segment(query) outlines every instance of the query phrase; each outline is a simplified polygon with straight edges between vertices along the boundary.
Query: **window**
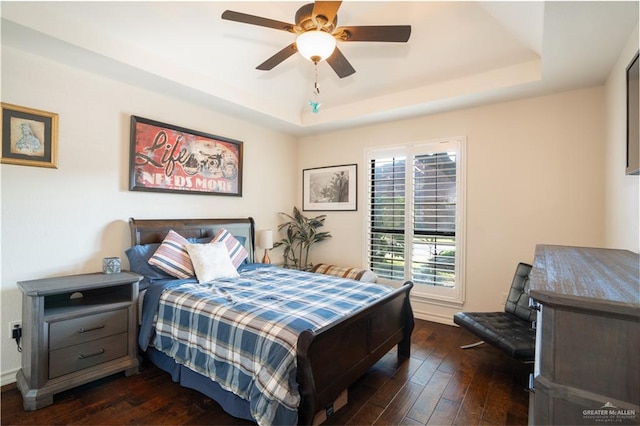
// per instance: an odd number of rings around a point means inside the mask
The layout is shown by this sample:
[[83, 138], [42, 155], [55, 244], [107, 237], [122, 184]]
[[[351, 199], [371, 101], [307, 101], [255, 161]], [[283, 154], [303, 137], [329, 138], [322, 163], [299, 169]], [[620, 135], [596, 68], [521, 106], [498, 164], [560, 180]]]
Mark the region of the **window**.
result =
[[457, 303], [463, 302], [464, 224], [463, 215], [464, 199], [463, 195], [464, 169], [463, 154], [464, 140], [460, 138], [391, 148], [374, 149], [368, 152], [369, 173], [368, 180], [369, 193], [367, 233], [367, 263], [383, 282], [396, 283], [411, 280], [415, 285], [413, 295]]

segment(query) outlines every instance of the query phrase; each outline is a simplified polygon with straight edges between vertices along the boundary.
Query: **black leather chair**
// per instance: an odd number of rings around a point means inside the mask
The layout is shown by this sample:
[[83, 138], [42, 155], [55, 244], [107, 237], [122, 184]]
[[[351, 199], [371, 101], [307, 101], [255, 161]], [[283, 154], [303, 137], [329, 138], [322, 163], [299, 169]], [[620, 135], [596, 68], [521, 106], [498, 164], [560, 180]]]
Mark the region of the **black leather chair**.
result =
[[[475, 313], [459, 312], [454, 315], [454, 323], [466, 329], [481, 338], [483, 342], [490, 343], [513, 357], [524, 362], [533, 362], [535, 355], [535, 330], [532, 326], [532, 322], [536, 320], [536, 310], [529, 306], [529, 276], [532, 266], [524, 263], [519, 263], [517, 267], [505, 306], [504, 312], [483, 312]], [[461, 347], [467, 348], [476, 346], [482, 342]]]

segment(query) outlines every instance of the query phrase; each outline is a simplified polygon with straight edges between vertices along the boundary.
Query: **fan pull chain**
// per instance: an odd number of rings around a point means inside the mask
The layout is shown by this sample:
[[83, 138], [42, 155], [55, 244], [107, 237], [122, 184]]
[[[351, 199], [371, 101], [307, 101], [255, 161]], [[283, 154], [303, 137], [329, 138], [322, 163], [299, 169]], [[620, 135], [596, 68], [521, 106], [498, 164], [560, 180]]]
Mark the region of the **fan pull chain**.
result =
[[320, 108], [321, 104], [319, 100], [319, 95], [320, 93], [318, 79], [317, 64], [317, 60], [314, 63], [314, 87], [313, 92], [314, 100], [309, 99], [308, 103], [311, 108], [312, 113], [318, 113]]

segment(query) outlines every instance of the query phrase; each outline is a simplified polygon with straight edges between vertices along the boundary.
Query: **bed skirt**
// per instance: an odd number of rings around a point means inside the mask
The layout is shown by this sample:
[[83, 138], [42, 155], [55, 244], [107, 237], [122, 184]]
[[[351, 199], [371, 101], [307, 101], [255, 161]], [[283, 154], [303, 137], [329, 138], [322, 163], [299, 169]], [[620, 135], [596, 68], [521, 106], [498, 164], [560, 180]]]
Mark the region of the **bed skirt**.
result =
[[202, 375], [182, 365], [177, 363], [170, 357], [150, 346], [144, 354], [154, 365], [170, 374], [173, 381], [187, 388], [193, 389], [209, 397], [218, 403], [223, 409], [226, 412], [232, 416], [255, 422], [251, 414], [250, 409], [249, 402], [231, 392], [224, 390], [220, 385], [209, 378]]

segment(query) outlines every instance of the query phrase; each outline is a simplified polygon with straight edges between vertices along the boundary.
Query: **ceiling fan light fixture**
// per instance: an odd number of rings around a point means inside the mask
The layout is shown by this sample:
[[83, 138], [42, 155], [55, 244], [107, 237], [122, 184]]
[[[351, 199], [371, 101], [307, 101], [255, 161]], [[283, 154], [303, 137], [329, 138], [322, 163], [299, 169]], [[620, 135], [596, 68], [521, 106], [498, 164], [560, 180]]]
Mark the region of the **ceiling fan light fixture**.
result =
[[297, 51], [304, 57], [313, 62], [318, 62], [326, 59], [334, 52], [336, 45], [336, 40], [332, 35], [325, 31], [317, 30], [312, 30], [303, 33], [298, 36], [296, 40]]

